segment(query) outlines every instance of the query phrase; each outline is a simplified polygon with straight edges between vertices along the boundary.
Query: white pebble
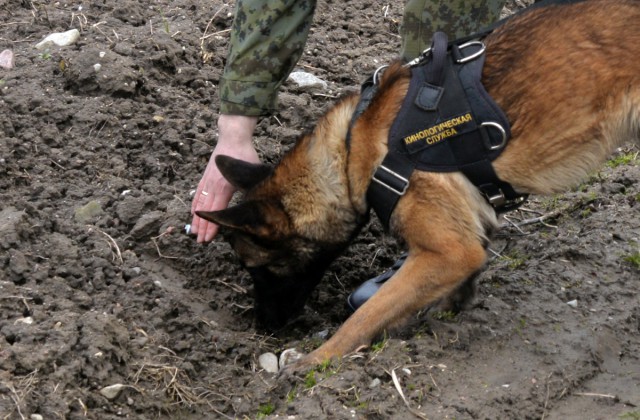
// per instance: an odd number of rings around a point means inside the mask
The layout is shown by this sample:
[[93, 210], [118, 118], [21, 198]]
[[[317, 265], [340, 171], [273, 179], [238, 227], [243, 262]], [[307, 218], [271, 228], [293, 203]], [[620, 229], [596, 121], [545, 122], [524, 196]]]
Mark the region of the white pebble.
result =
[[95, 72], [99, 72], [101, 68], [101, 64], [99, 63], [95, 63], [93, 67]]
[[184, 227], [186, 234], [190, 234], [191, 230], [191, 226], [190, 224], [186, 224]]
[[10, 69], [14, 67], [15, 61], [14, 55], [12, 51], [8, 49], [4, 50], [0, 53], [0, 67], [7, 69]]
[[575, 308], [578, 306], [578, 301], [576, 300], [570, 300], [572, 301], [568, 301], [567, 304], [568, 305]]
[[278, 373], [278, 359], [276, 355], [272, 353], [268, 352], [267, 353], [261, 354], [258, 359], [258, 362], [261, 368], [270, 373]]
[[33, 318], [31, 317], [24, 317], [26, 318], [21, 318], [16, 320], [13, 324], [22, 323], [29, 325], [33, 323]]
[[297, 71], [298, 72], [292, 72], [289, 77], [289, 80], [291, 80], [295, 83], [301, 88], [306, 88], [310, 89], [317, 88], [326, 89], [328, 86], [325, 81], [310, 73]]
[[49, 35], [42, 41], [34, 46], [38, 49], [44, 49], [54, 44], [58, 46], [66, 46], [70, 45], [74, 43], [79, 39], [80, 35], [79, 31], [77, 29], [73, 29], [68, 31], [60, 33], [53, 33]]

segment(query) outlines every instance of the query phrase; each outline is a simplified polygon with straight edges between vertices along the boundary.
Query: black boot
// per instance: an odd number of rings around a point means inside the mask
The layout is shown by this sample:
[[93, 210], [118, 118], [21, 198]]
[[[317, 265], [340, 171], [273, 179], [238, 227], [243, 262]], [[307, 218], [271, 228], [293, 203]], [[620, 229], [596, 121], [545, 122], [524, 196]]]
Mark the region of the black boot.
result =
[[367, 301], [382, 285], [385, 282], [395, 274], [407, 258], [407, 253], [403, 253], [398, 260], [394, 263], [392, 267], [380, 275], [365, 282], [349, 295], [347, 302], [350, 308], [354, 311]]

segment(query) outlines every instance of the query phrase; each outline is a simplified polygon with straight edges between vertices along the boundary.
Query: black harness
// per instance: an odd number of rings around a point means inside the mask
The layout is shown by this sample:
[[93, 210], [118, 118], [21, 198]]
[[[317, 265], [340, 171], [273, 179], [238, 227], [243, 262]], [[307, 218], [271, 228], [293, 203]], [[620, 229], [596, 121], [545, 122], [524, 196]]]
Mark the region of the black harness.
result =
[[[449, 44], [445, 33], [439, 32], [434, 35], [431, 48], [422, 53], [419, 58], [408, 64], [411, 68], [411, 78], [408, 92], [389, 133], [388, 152], [374, 174], [367, 193], [368, 202], [377, 214], [384, 226], [388, 227], [390, 216], [398, 201], [407, 190], [411, 174], [415, 170], [435, 172], [462, 172], [482, 193], [497, 212], [510, 210], [520, 205], [527, 196], [518, 193], [507, 183], [498, 178], [491, 163], [504, 149], [510, 134], [509, 123], [505, 115], [488, 94], [481, 83], [481, 74], [485, 58], [484, 45], [480, 40]], [[378, 70], [362, 87], [361, 100], [352, 119], [352, 125], [367, 107], [377, 90]]]
[[[491, 163], [504, 149], [510, 136], [510, 127], [506, 116], [485, 90], [481, 82], [481, 74], [485, 59], [485, 46], [480, 40], [514, 16], [510, 16], [497, 22], [482, 31], [449, 43], [444, 33], [435, 33], [431, 47], [407, 65], [411, 66], [411, 79], [408, 93], [390, 130], [387, 154], [375, 172], [367, 192], [367, 200], [387, 229], [391, 214], [399, 200], [408, 189], [410, 176], [415, 169], [436, 172], [449, 172], [460, 171], [474, 184], [497, 212], [504, 212], [515, 209], [526, 200], [527, 195], [516, 192], [510, 184], [499, 179]], [[362, 85], [360, 101], [352, 118], [351, 127], [366, 109], [376, 93], [379, 70]], [[539, 7], [577, 3], [584, 0], [536, 0], [535, 4], [514, 14], [524, 13]], [[346, 142], [349, 149], [351, 128]]]

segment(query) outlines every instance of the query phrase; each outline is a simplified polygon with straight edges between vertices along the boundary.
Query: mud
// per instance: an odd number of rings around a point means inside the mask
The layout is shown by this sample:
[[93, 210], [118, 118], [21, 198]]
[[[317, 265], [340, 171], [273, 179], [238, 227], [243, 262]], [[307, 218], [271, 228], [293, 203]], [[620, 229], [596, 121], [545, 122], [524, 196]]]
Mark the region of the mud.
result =
[[[427, 310], [371, 348], [301, 378], [278, 379], [258, 366], [258, 355], [294, 347], [306, 352], [316, 347], [348, 317], [345, 298], [360, 282], [386, 269], [401, 251], [374, 219], [341, 259], [335, 262], [308, 303], [304, 314], [285, 330], [272, 336], [256, 329], [252, 311], [251, 282], [228, 245], [218, 240], [203, 247], [185, 233], [192, 193], [216, 140], [217, 86], [225, 59], [233, 3], [186, 0], [65, 2], [0, 0], [0, 50], [11, 49], [16, 56], [14, 69], [0, 71], [0, 419], [231, 418], [398, 418], [592, 419], [640, 419], [640, 169], [637, 150], [629, 146], [618, 151], [608, 165], [570, 193], [552, 197], [533, 197], [522, 211], [511, 213], [491, 246], [493, 256], [478, 281], [478, 293], [470, 308], [458, 315]], [[299, 67], [327, 81], [327, 90], [306, 91], [289, 83], [282, 89], [280, 113], [259, 123], [255, 142], [263, 161], [275, 162], [338, 96], [357, 87], [365, 75], [396, 56], [400, 41], [396, 32], [403, 5], [375, 0], [325, 1], [319, 3], [315, 26]], [[67, 47], [34, 48], [47, 34], [78, 28], [81, 39]], [[106, 398], [100, 391], [115, 384], [119, 392]]]

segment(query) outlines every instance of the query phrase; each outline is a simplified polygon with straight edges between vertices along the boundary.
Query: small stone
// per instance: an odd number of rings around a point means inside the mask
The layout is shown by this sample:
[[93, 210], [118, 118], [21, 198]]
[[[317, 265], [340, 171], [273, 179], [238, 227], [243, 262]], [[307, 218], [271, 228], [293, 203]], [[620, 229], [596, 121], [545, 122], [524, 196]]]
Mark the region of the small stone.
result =
[[379, 387], [381, 383], [381, 380], [378, 378], [374, 378], [368, 386], [371, 390], [372, 389]]
[[328, 85], [325, 81], [312, 74], [305, 72], [299, 72], [292, 72], [289, 77], [289, 81], [290, 80], [297, 84], [299, 88], [306, 89], [327, 89]]
[[79, 39], [80, 35], [79, 31], [77, 29], [73, 29], [68, 31], [59, 33], [53, 33], [49, 35], [42, 41], [35, 45], [36, 48], [41, 50], [49, 47], [53, 45], [62, 46], [66, 46], [70, 45], [74, 43]]
[[30, 414], [30, 419], [33, 420], [43, 420], [43, 416], [39, 414], [32, 414], [31, 416]]
[[259, 364], [261, 368], [270, 373], [278, 373], [278, 359], [276, 355], [272, 353], [268, 352], [267, 353], [261, 354], [258, 359]]
[[323, 330], [315, 334], [315, 336], [323, 340], [327, 338], [329, 334], [329, 330], [327, 329], [328, 330]]
[[0, 54], [0, 67], [7, 69], [11, 69], [14, 67], [15, 61], [14, 55], [12, 51], [7, 49], [3, 50]]
[[578, 305], [578, 301], [576, 300], [570, 300], [572, 301], [568, 301], [567, 304], [568, 305], [574, 308], [576, 308]]
[[75, 220], [80, 223], [88, 223], [94, 220], [104, 212], [101, 206], [97, 201], [91, 201], [82, 207], [76, 209], [75, 214]]
[[31, 317], [23, 317], [25, 318], [20, 318], [15, 321], [14, 324], [21, 323], [23, 323], [29, 325], [33, 323], [33, 318]]
[[99, 72], [101, 69], [102, 65], [99, 63], [95, 63], [93, 67], [95, 72]]
[[113, 385], [107, 386], [101, 389], [99, 392], [108, 399], [111, 400], [115, 399], [126, 386], [127, 385], [119, 384], [115, 384]]
[[280, 369], [302, 358], [304, 355], [303, 353], [299, 352], [294, 348], [290, 348], [283, 351], [280, 356], [279, 361]]
[[153, 211], [148, 213], [143, 214], [136, 222], [133, 228], [131, 229], [130, 234], [134, 239], [138, 240], [142, 239], [156, 235], [162, 223], [162, 219], [164, 218], [164, 213], [161, 211]]

